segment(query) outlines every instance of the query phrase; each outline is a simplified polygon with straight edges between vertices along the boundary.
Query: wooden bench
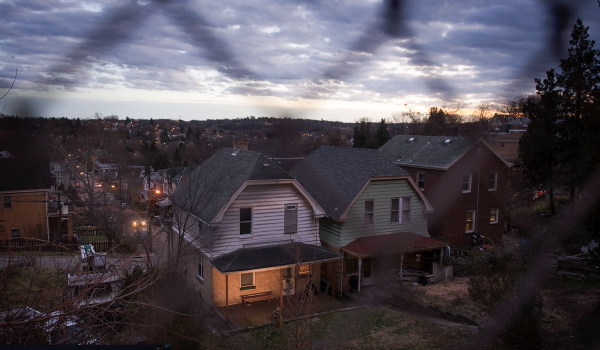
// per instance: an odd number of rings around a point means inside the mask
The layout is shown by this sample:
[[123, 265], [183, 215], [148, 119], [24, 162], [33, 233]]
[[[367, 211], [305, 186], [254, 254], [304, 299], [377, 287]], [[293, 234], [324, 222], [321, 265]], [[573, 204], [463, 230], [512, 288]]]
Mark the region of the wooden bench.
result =
[[271, 291], [267, 291], [269, 292], [264, 292], [251, 294], [243, 295], [241, 296], [242, 302], [245, 306], [246, 305], [248, 301], [255, 299], [262, 299], [267, 298], [269, 302], [270, 302], [273, 292]]

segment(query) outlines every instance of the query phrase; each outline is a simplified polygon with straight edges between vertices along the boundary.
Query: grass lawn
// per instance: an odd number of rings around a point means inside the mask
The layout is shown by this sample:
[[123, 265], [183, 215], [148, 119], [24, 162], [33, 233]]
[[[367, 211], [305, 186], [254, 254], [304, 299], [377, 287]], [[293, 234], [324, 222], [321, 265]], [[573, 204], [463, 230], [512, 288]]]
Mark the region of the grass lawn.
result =
[[333, 313], [311, 318], [307, 321], [289, 322], [279, 329], [271, 326], [235, 335], [216, 346], [225, 349], [377, 349], [442, 349], [447, 345], [464, 339], [471, 335], [468, 331], [431, 323], [413, 318], [407, 314], [395, 310], [391, 311], [384, 307], [373, 307]]
[[14, 267], [10, 269], [6, 284], [0, 293], [0, 309], [4, 310], [17, 307], [28, 306], [40, 311], [45, 312], [52, 310], [62, 303], [63, 290], [66, 285], [67, 274], [50, 268]]

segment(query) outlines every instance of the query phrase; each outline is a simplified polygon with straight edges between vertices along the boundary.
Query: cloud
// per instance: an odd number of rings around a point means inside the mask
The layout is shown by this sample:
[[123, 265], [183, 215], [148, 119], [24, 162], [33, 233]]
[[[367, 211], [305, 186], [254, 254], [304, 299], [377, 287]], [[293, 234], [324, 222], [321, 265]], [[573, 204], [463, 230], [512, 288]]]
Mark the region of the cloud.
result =
[[20, 70], [17, 90], [68, 90], [128, 88], [151, 91], [203, 92], [217, 97], [238, 96], [256, 97], [271, 96], [293, 101], [301, 99], [400, 103], [411, 96], [423, 96], [439, 103], [486, 98], [497, 101], [525, 92], [533, 92], [533, 78], [543, 76], [545, 70], [559, 64], [555, 53], [564, 51], [575, 16], [584, 16], [584, 24], [596, 27], [589, 30], [592, 37], [599, 31], [594, 21], [598, 5], [564, 1], [508, 0], [498, 2], [434, 0], [335, 1], [265, 0], [249, 3], [230, 0], [216, 1], [104, 1], [100, 3], [89, 1], [6, 0], [0, 3], [0, 11], [3, 15], [3, 37], [0, 41], [0, 88], [8, 84], [16, 65]]

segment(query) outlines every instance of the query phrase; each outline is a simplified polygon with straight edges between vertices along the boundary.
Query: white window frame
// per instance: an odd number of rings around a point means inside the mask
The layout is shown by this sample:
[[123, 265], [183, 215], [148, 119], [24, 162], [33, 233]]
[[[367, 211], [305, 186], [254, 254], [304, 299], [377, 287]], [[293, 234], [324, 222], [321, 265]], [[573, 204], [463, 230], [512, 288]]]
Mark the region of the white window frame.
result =
[[[284, 207], [284, 234], [296, 234], [298, 231], [298, 204], [294, 203], [289, 203], [291, 204], [285, 204]], [[286, 228], [292, 225], [288, 224], [286, 227], [286, 221], [287, 213], [290, 212], [295, 212], [295, 228], [292, 230]]]
[[[11, 238], [17, 238], [21, 237], [20, 234], [20, 229], [18, 228], [11, 228]], [[14, 234], [16, 230], [17, 235], [15, 236]]]
[[[368, 199], [364, 201], [364, 226], [366, 226], [370, 227], [375, 225], [375, 215], [374, 217], [375, 211], [375, 200], [373, 199]], [[373, 203], [372, 208], [373, 206], [373, 211], [371, 212], [367, 212], [367, 202], [371, 202]], [[371, 214], [372, 216], [372, 222], [370, 223], [367, 222], [367, 214]]]
[[[397, 197], [395, 198], [391, 198], [390, 201], [390, 224], [400, 224], [401, 222], [401, 215], [402, 211], [401, 204], [401, 198]], [[396, 210], [393, 209], [393, 201], [396, 200], [398, 201], [398, 209]], [[397, 221], [392, 221], [392, 216], [394, 212], [397, 212]]]
[[200, 280], [200, 281], [204, 281], [204, 264], [202, 252], [196, 251], [196, 278]]
[[[241, 290], [250, 289], [256, 288], [255, 276], [255, 272], [247, 272], [245, 273], [241, 273], [240, 276], [240, 288]], [[250, 285], [245, 285], [247, 286], [242, 285], [242, 275], [244, 274], [252, 274], [252, 284]]]
[[[499, 221], [499, 209], [497, 208], [491, 208], [490, 213], [490, 224], [497, 224]], [[492, 212], [495, 212], [495, 220], [493, 221], [491, 220], [492, 216]]]
[[[252, 222], [253, 212], [253, 208], [249, 207], [251, 208], [239, 208], [239, 236], [242, 237], [251, 237], [253, 234], [253, 227]], [[241, 218], [241, 211], [245, 209], [249, 209], [250, 211], [250, 221], [242, 221]], [[240, 225], [243, 223], [247, 223], [249, 222], [250, 224], [250, 233], [246, 233], [242, 234], [241, 229], [242, 226]]]
[[[472, 188], [472, 174], [470, 173], [466, 174], [463, 174], [462, 179], [462, 185], [461, 190], [462, 188], [462, 193], [470, 193]], [[464, 179], [467, 174], [469, 178], [468, 181], [468, 188], [466, 191], [464, 188], [465, 181]]]
[[[411, 197], [398, 197], [390, 199], [390, 224], [392, 225], [397, 224], [410, 223], [412, 216], [412, 210]], [[392, 209], [394, 200], [398, 200], [398, 221], [392, 221], [392, 213], [396, 211]], [[409, 216], [408, 220], [404, 220], [404, 212], [409, 211]], [[403, 201], [408, 200], [408, 210], [405, 206]]]
[[[498, 177], [498, 173], [496, 172], [494, 173], [489, 173], [488, 176], [488, 191], [496, 191], [497, 189]], [[494, 187], [489, 187], [490, 179], [490, 175], [494, 174]]]
[[[467, 229], [465, 224], [465, 232], [468, 233], [474, 232], [476, 227], [476, 211], [474, 210], [468, 210], [467, 213], [472, 213], [471, 228], [470, 230]], [[468, 221], [465, 216], [466, 223], [470, 222]]]
[[[411, 222], [412, 210], [411, 197], [403, 197], [401, 203], [400, 207], [401, 209], [400, 214], [401, 214], [400, 218], [400, 222], [403, 223], [409, 223]], [[404, 213], [408, 211], [408, 220], [404, 220]], [[408, 200], [408, 208], [407, 210], [404, 204], [405, 204], [405, 200]]]
[[[424, 172], [417, 172], [417, 185], [423, 193], [425, 190], [425, 183], [426, 173]], [[422, 175], [423, 179], [421, 181], [420, 176]], [[421, 183], [422, 181], [422, 185], [421, 187]]]

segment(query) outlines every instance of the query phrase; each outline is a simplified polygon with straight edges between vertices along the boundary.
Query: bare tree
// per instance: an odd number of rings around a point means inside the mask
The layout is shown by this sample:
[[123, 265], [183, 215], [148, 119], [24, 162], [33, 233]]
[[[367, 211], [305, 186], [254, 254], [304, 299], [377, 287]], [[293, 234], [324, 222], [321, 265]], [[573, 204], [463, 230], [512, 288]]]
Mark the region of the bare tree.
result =
[[[4, 95], [1, 96], [0, 99], [1, 100], [5, 98], [12, 89], [13, 88], [17, 78], [18, 72], [18, 68], [15, 68], [15, 76], [11, 85]], [[2, 115], [4, 111], [5, 107], [6, 109], [6, 103], [0, 112], [0, 115]]]

